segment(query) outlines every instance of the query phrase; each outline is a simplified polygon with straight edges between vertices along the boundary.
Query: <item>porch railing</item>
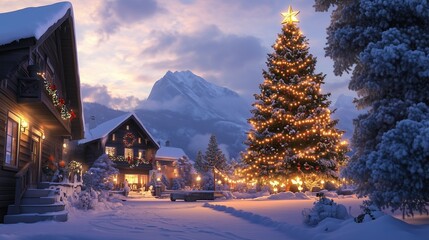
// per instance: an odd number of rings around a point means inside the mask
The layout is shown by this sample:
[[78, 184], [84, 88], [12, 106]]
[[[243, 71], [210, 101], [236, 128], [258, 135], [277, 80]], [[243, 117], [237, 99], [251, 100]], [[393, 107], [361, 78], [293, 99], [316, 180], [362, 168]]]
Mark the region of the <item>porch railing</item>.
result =
[[13, 212], [8, 214], [19, 214], [20, 212], [20, 208], [21, 200], [26, 190], [27, 190], [31, 180], [31, 170], [32, 162], [27, 162], [24, 166], [15, 176], [16, 185], [15, 188], [15, 204], [13, 209], [9, 209]]

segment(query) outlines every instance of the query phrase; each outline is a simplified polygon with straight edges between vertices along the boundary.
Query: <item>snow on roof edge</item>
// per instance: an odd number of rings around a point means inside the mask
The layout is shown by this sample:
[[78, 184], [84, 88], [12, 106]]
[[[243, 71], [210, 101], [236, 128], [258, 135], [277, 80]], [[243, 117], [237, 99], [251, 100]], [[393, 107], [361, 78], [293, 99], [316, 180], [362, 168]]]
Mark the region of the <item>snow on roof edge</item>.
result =
[[99, 139], [106, 137], [109, 133], [115, 129], [125, 121], [131, 117], [132, 117], [133, 115], [137, 122], [144, 130], [156, 145], [159, 149], [160, 148], [159, 144], [155, 141], [155, 139], [140, 120], [135, 113], [129, 113], [122, 115], [100, 124], [96, 127], [92, 129], [88, 129], [88, 134], [91, 135], [89, 138], [85, 138], [81, 140], [78, 141], [78, 144], [83, 144]]
[[5, 23], [13, 23], [11, 24], [4, 24], [0, 25], [0, 46], [24, 39], [33, 37], [37, 40], [45, 34], [50, 27], [56, 24], [59, 20], [65, 16], [68, 10], [71, 10], [71, 15], [73, 18], [73, 10], [71, 2], [59, 2], [49, 5], [34, 7], [30, 7], [9, 12], [0, 13], [0, 22]]

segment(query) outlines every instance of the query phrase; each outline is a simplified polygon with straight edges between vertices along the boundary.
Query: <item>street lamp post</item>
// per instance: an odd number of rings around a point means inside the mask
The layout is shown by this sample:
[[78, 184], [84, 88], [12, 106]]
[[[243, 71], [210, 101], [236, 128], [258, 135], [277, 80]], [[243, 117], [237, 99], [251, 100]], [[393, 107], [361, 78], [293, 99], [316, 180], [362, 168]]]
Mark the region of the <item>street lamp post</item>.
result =
[[216, 191], [216, 185], [215, 172], [215, 168], [213, 165], [213, 177], [214, 191]]

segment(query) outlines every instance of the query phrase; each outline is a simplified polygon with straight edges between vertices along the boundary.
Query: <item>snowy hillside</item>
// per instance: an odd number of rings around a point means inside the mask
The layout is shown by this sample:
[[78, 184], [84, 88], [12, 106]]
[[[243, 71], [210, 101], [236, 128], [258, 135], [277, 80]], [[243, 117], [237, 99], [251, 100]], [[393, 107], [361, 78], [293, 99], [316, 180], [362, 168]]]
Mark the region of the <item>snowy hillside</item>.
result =
[[85, 124], [88, 127], [92, 128], [104, 122], [125, 114], [126, 112], [118, 110], [115, 110], [105, 106], [99, 103], [94, 103], [84, 102], [83, 106], [84, 112], [84, 120]]
[[198, 150], [205, 151], [210, 135], [215, 134], [220, 145], [226, 154], [232, 157], [236, 157], [244, 148], [245, 132], [250, 128], [247, 123], [247, 119], [250, 115], [250, 105], [241, 97], [235, 92], [226, 88], [218, 86], [207, 81], [189, 71], [174, 72], [168, 71], [162, 78], [155, 83], [147, 100], [143, 105], [142, 109], [136, 110], [137, 115], [141, 118], [145, 125], [157, 139], [162, 142], [169, 140], [173, 146], [182, 147], [192, 159], [196, 154]]
[[168, 71], [165, 75], [155, 83], [147, 100], [143, 105], [142, 109], [149, 110], [167, 110], [189, 115], [196, 119], [206, 120], [211, 119], [225, 119], [246, 122], [247, 117], [250, 107], [237, 93], [227, 88], [221, 87], [211, 83], [189, 71], [178, 71], [174, 72]]

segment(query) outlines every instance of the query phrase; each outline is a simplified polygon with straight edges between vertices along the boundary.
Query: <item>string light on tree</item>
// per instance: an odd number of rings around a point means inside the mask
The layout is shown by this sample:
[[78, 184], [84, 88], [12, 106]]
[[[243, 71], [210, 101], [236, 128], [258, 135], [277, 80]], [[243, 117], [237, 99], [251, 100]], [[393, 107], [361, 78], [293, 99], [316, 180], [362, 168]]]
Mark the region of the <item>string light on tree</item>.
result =
[[347, 142], [341, 141], [343, 132], [335, 128], [337, 121], [331, 119], [331, 112], [328, 108], [330, 104], [328, 100], [329, 94], [322, 94], [320, 89], [325, 77], [322, 73], [314, 73], [316, 60], [309, 52], [307, 40], [295, 23], [299, 22], [297, 18], [299, 11], [294, 11], [289, 7], [287, 13], [281, 13], [284, 17], [282, 30], [273, 46], [274, 52], [268, 55], [267, 64], [268, 69], [263, 71], [264, 81], [259, 85], [260, 93], [256, 94], [252, 112], [253, 116], [248, 120], [252, 127], [248, 134], [246, 142], [247, 152], [242, 156], [248, 167], [243, 171], [243, 175], [249, 183], [255, 181], [262, 185], [271, 185], [273, 190], [283, 186], [287, 188], [292, 182], [292, 178], [297, 183], [296, 177], [300, 176], [300, 180], [305, 186], [306, 176], [316, 176], [322, 179], [338, 179], [338, 168], [347, 158], [345, 154], [349, 148]]

